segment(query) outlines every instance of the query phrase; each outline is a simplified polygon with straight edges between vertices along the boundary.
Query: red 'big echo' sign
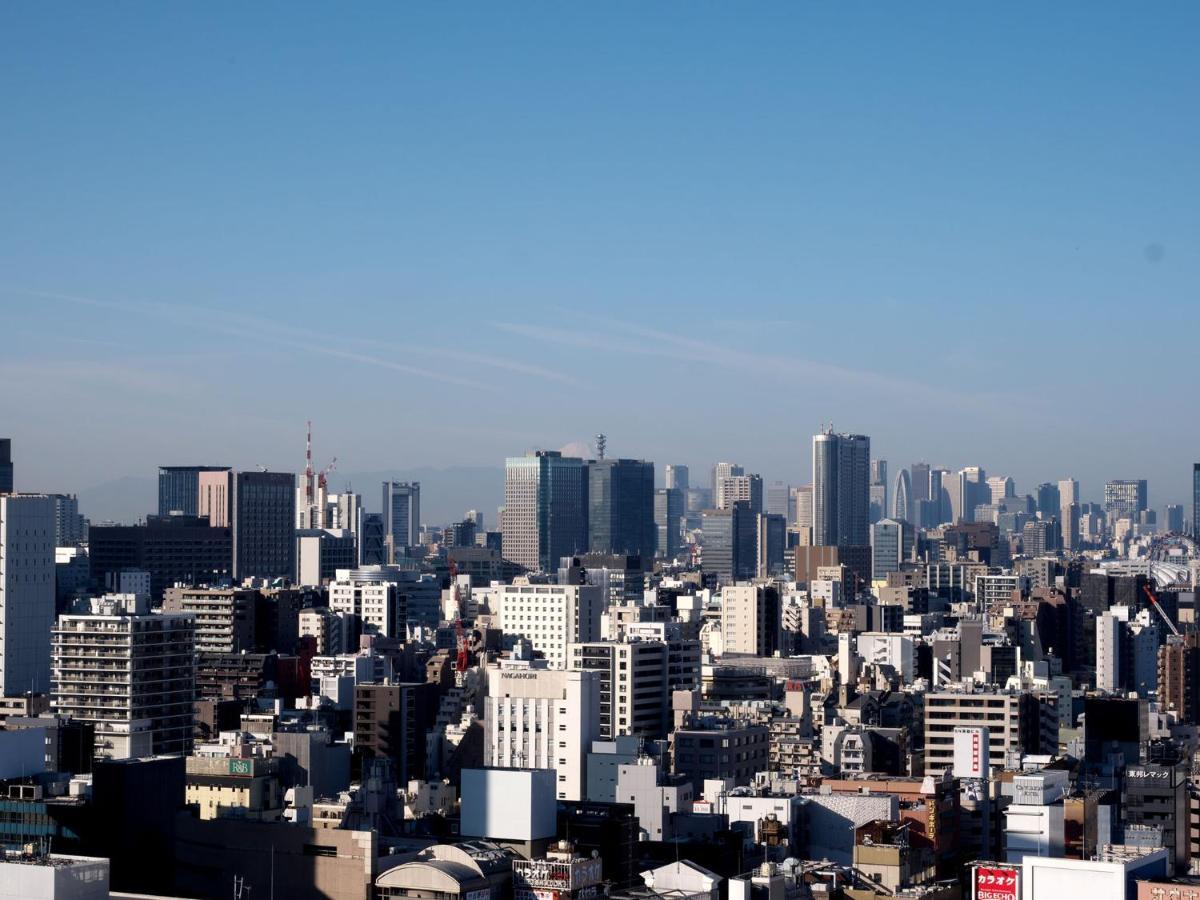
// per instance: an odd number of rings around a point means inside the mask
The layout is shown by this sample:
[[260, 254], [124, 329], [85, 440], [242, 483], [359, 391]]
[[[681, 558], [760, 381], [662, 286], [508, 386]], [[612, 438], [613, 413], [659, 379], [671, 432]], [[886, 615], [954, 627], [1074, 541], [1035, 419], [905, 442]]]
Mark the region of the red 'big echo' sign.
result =
[[1017, 900], [1017, 870], [1006, 868], [1000, 868], [978, 867], [976, 871], [976, 900]]

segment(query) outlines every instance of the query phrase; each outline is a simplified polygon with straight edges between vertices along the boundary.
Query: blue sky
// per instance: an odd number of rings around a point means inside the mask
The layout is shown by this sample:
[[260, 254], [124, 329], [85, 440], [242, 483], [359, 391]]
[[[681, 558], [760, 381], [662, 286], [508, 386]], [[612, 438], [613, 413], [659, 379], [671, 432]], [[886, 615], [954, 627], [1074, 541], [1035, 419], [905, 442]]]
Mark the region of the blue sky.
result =
[[71, 490], [183, 460], [295, 468], [307, 417], [344, 470], [496, 463], [531, 446], [559, 446], [607, 431], [612, 452], [706, 467], [719, 457], [794, 483], [809, 480], [811, 435], [822, 422], [872, 435], [878, 455], [1012, 473], [1020, 489], [1074, 474], [1092, 499], [1106, 477], [1149, 477], [1153, 503], [1183, 500], [1200, 439], [1193, 398], [1200, 256], [1200, 7], [1193, 3], [917, 4], [208, 4], [82, 3], [0, 6], [0, 166], [5, 176], [0, 218], [0, 431], [14, 436], [25, 486]]

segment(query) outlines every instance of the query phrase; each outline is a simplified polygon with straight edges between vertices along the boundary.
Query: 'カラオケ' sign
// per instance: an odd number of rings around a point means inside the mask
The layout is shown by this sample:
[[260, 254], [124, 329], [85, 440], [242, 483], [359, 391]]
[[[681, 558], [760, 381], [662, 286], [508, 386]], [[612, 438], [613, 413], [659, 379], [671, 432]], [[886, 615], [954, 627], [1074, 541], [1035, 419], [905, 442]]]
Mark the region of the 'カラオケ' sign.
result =
[[975, 895], [976, 900], [1016, 900], [1018, 895], [1017, 890], [1018, 877], [1016, 869], [1007, 868], [985, 867], [981, 866], [976, 868], [975, 883], [976, 890]]

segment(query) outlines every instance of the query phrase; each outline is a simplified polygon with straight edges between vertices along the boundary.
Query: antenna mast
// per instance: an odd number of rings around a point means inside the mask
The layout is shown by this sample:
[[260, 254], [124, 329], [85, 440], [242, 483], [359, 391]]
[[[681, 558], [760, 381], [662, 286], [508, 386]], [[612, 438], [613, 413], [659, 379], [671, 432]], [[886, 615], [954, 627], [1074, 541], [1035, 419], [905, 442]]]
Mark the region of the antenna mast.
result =
[[596, 435], [596, 449], [598, 460], [604, 460], [606, 451], [607, 441], [607, 436], [602, 433]]
[[312, 464], [311, 425], [311, 420], [307, 420], [306, 449], [306, 464], [304, 474], [306, 505], [311, 507], [315, 501], [314, 490], [314, 472]]

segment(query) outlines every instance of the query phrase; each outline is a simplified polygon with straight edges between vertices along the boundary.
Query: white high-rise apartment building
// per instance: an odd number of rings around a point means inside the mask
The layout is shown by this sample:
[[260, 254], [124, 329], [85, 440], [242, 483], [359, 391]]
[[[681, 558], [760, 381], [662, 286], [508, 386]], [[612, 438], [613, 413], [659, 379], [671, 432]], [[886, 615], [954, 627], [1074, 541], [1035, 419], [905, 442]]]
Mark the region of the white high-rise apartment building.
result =
[[55, 506], [52, 498], [44, 494], [0, 494], [0, 696], [17, 697], [29, 692], [46, 693], [50, 687], [50, 633], [55, 619]]
[[60, 616], [52, 634], [52, 703], [56, 712], [94, 725], [97, 757], [118, 759], [160, 754], [187, 754], [192, 751], [195, 684], [195, 620], [192, 614], [148, 614], [136, 611], [145, 604], [134, 595], [112, 595], [94, 600], [92, 614]]
[[507, 647], [522, 636], [535, 651], [541, 652], [552, 669], [567, 669], [569, 644], [601, 640], [601, 616], [608, 603], [603, 587], [595, 585], [502, 585], [489, 596]]
[[578, 801], [586, 797], [586, 758], [594, 740], [599, 740], [600, 674], [595, 672], [551, 670], [523, 660], [504, 660], [498, 666], [488, 666], [488, 684], [485, 708], [485, 765], [500, 768], [531, 769], [554, 769], [556, 773], [556, 795], [559, 800]]
[[728, 654], [743, 654], [766, 657], [773, 655], [778, 648], [781, 614], [778, 590], [773, 587], [751, 584], [726, 585], [721, 592], [721, 626], [724, 652]]
[[666, 642], [645, 640], [600, 641], [570, 645], [570, 665], [573, 670], [599, 672], [601, 680], [600, 709], [600, 738], [607, 741], [622, 735], [634, 735], [650, 738], [664, 737], [667, 731], [670, 702], [668, 674], [669, 652]]
[[395, 571], [376, 566], [336, 570], [336, 579], [329, 584], [329, 607], [332, 613], [348, 616], [361, 623], [362, 634], [375, 634], [403, 639], [407, 637], [407, 607], [405, 595], [400, 592]]

